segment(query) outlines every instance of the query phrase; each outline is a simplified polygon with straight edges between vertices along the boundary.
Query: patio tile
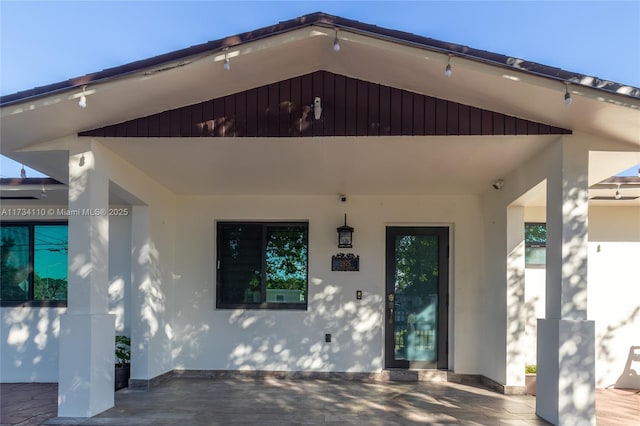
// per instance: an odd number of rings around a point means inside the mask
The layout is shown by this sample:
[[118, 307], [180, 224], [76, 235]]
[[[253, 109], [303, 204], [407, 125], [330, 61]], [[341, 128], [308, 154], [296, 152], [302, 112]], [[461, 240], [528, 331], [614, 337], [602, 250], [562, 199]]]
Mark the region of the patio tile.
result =
[[[420, 424], [447, 425], [543, 425], [547, 423], [535, 415], [535, 397], [502, 395], [483, 388], [451, 383], [411, 382], [404, 383], [382, 382], [363, 382], [335, 379], [329, 380], [295, 379], [246, 379], [231, 380], [184, 378], [174, 378], [148, 391], [124, 389], [115, 394], [115, 407], [89, 419], [56, 419], [57, 384], [2, 384], [2, 425], [15, 425], [28, 426], [41, 424], [98, 426], [103, 425], [191, 425], [323, 425], [327, 424], [383, 426]], [[597, 390], [597, 407], [598, 425], [613, 426], [629, 426], [640, 417], [640, 392], [615, 389]]]

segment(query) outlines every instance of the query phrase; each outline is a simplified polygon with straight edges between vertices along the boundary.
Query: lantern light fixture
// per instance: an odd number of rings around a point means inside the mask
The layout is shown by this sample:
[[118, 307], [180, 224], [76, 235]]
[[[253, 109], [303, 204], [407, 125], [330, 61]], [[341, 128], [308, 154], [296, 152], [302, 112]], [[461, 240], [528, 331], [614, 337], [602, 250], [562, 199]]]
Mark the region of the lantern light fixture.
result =
[[25, 169], [23, 164], [20, 171], [20, 177], [23, 179], [27, 178], [26, 170]]
[[352, 248], [352, 237], [354, 228], [347, 225], [346, 212], [344, 216], [345, 218], [344, 225], [337, 228], [338, 236], [338, 248]]

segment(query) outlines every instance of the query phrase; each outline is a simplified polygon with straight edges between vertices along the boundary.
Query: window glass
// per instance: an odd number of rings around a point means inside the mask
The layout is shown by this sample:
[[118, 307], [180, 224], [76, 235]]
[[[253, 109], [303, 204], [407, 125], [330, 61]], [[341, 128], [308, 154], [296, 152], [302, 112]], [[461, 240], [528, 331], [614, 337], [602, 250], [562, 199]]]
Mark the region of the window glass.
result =
[[261, 279], [262, 261], [261, 257], [262, 231], [260, 225], [240, 224], [226, 224], [219, 227], [219, 237], [222, 242], [219, 246], [220, 274], [219, 300], [224, 304], [261, 303]]
[[306, 270], [307, 260], [307, 234], [306, 229], [296, 226], [280, 226], [278, 227], [268, 227], [267, 232], [266, 263], [267, 275], [267, 288], [266, 292], [267, 302], [278, 303], [304, 303], [306, 299], [307, 274]]
[[29, 254], [30, 228], [26, 226], [3, 226], [0, 228], [1, 236], [0, 258], [1, 264], [0, 278], [1, 296], [2, 300], [24, 301], [30, 299], [30, 267]]
[[34, 226], [34, 300], [67, 300], [67, 259], [68, 237], [67, 225], [56, 225], [58, 226], [47, 225], [47, 226]]
[[525, 226], [525, 265], [528, 267], [544, 267], [546, 264], [546, 224], [542, 223], [527, 223]]
[[218, 223], [218, 270], [217, 307], [250, 307], [305, 309], [307, 300], [308, 229], [307, 224], [257, 223]]
[[0, 227], [0, 261], [1, 265], [0, 278], [0, 301], [3, 306], [11, 306], [28, 304], [34, 306], [65, 306], [67, 298], [68, 240], [68, 224], [40, 223], [19, 222], [21, 223], [3, 223]]

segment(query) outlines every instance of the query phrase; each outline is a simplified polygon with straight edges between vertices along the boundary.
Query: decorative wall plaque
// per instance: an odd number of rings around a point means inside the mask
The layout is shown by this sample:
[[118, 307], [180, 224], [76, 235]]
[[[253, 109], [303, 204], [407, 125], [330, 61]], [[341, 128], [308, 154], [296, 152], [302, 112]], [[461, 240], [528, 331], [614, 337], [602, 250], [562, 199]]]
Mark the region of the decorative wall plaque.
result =
[[359, 256], [351, 253], [339, 253], [332, 256], [332, 271], [359, 271]]

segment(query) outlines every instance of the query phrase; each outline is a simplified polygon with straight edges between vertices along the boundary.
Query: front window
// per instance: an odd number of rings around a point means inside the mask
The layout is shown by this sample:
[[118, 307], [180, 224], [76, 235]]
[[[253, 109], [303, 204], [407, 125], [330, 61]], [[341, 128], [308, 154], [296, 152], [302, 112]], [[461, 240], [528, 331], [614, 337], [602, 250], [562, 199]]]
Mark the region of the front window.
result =
[[41, 305], [66, 306], [67, 294], [67, 271], [68, 229], [67, 224], [53, 223], [3, 223], [0, 229], [0, 298], [1, 304], [5, 306], [29, 304], [35, 306]]
[[229, 308], [306, 309], [308, 292], [308, 223], [253, 223], [219, 222], [217, 228], [218, 247], [217, 278], [217, 308]]

